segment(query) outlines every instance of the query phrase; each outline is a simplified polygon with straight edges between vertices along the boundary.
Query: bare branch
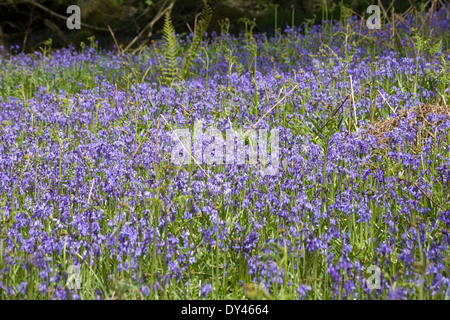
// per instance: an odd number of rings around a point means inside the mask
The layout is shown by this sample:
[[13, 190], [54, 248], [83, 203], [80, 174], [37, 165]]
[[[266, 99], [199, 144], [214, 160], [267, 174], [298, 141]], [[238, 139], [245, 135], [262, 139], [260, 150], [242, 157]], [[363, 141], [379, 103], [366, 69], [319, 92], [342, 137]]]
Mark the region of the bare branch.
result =
[[[51, 10], [43, 5], [36, 2], [32, 0], [27, 0], [23, 2], [25, 2], [37, 7], [38, 8], [50, 14], [51, 15], [64, 20], [68, 20], [66, 19], [69, 17], [61, 15]], [[80, 25], [84, 27], [100, 31], [110, 31], [106, 28], [99, 27], [84, 23], [81, 22]]]
[[164, 16], [166, 12], [171, 11], [176, 0], [171, 0], [171, 2], [165, 9], [163, 5], [155, 16], [140, 32], [125, 48], [123, 51], [127, 51], [144, 33], [147, 29], [150, 29], [148, 34], [147, 37], [150, 37], [152, 34], [151, 30], [156, 22]]
[[70, 43], [70, 42], [64, 34], [55, 23], [54, 23], [48, 19], [44, 19], [44, 24], [58, 35], [61, 39], [66, 45]]

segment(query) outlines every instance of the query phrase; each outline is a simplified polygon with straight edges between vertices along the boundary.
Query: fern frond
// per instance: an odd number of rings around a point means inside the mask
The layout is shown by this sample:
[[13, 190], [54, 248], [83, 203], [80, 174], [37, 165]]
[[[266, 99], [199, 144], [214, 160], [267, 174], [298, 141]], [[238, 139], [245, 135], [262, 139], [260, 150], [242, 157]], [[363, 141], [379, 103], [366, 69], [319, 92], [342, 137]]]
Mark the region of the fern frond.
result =
[[442, 44], [442, 38], [440, 41], [435, 43], [435, 44], [430, 46], [430, 55], [432, 55], [432, 56], [436, 54], [441, 52]]
[[196, 26], [194, 36], [190, 46], [186, 54], [186, 56], [181, 73], [181, 78], [186, 79], [189, 73], [191, 66], [201, 44], [202, 39], [212, 18], [212, 9], [208, 4], [206, 0], [203, 0], [204, 5], [200, 14], [199, 24]]
[[163, 63], [164, 61], [163, 70], [163, 74], [166, 84], [171, 84], [175, 78], [176, 70], [176, 52], [177, 40], [175, 34], [175, 30], [169, 12], [166, 12], [165, 17], [163, 31], [164, 46], [163, 57]]

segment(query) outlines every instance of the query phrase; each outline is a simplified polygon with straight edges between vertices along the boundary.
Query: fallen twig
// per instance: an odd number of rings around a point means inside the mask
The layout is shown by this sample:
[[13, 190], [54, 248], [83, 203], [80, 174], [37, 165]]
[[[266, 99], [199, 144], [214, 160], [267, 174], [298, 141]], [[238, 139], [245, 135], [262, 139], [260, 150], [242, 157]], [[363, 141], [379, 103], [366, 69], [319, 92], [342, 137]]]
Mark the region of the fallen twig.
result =
[[442, 95], [441, 96], [441, 101], [443, 101], [446, 108], [447, 107], [448, 107], [446, 103], [445, 97]]
[[439, 207], [443, 212], [445, 210], [430, 197], [427, 194], [427, 193], [418, 186], [417, 183], [414, 182], [413, 184], [423, 193], [426, 197], [427, 198], [434, 204]]
[[113, 31], [109, 25], [107, 26], [112, 37], [114, 41], [117, 48], [117, 52], [121, 51], [119, 52], [123, 53], [122, 50], [121, 46], [120, 48], [118, 43], [117, 41]]
[[92, 183], [88, 197], [87, 203], [88, 202], [89, 204], [90, 200], [92, 193], [93, 188], [95, 181], [95, 177], [92, 182]]
[[284, 95], [282, 99], [281, 99], [266, 112], [254, 125], [244, 133], [244, 135], [250, 130], [252, 129], [261, 121], [277, 106], [292, 92], [300, 85], [298, 84], [296, 84], [288, 93]]
[[346, 101], [349, 97], [349, 95], [347, 95], [345, 99], [344, 99], [340, 105], [332, 114], [330, 118], [319, 130], [320, 133], [324, 127], [325, 128], [327, 125], [338, 111], [340, 110]]
[[[145, 140], [147, 133], [150, 133], [150, 126], [149, 126], [146, 131], [142, 139], [142, 140], [136, 149], [132, 156], [132, 160], [133, 159], [141, 147]], [[159, 125], [159, 122], [158, 123]]]
[[[190, 156], [203, 172], [204, 172], [209, 178], [210, 176], [203, 168], [198, 162], [192, 154], [188, 151], [184, 145], [181, 140], [175, 132], [174, 130], [173, 132], [175, 137], [180, 143], [185, 152]], [[173, 128], [162, 114], [161, 115], [162, 117], [166, 123], [166, 124], [170, 126], [172, 130], [174, 129]]]
[[381, 95], [383, 99], [394, 113], [395, 114], [398, 116], [398, 114], [397, 114], [395, 109], [391, 106], [387, 100], [379, 90], [377, 88], [377, 92]]

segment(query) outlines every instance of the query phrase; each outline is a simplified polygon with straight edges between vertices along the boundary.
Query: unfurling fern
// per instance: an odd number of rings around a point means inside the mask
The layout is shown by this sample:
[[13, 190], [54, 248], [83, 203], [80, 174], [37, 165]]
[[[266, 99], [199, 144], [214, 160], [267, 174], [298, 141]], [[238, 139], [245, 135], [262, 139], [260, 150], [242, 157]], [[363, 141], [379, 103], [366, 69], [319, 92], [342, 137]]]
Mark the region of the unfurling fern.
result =
[[[172, 84], [176, 77], [177, 71], [176, 50], [177, 52], [177, 39], [175, 35], [175, 30], [169, 12], [166, 12], [165, 17], [163, 31], [163, 41], [164, 39], [162, 58], [163, 58], [162, 65], [162, 79], [164, 84]], [[194, 36], [191, 44], [187, 52], [179, 78], [182, 79], [186, 79], [189, 73], [191, 66], [199, 48], [204, 34], [206, 31], [212, 17], [212, 11], [206, 0], [203, 0], [204, 4], [203, 8], [201, 12], [199, 22], [196, 27]], [[158, 54], [154, 46], [157, 56], [158, 58]]]
[[166, 12], [163, 30], [164, 47], [163, 52], [163, 80], [165, 84], [171, 84], [175, 78], [176, 72], [176, 52], [177, 40], [175, 34], [175, 30], [172, 23], [169, 12]]
[[211, 20], [212, 16], [212, 11], [206, 0], [203, 0], [204, 4], [201, 12], [199, 21], [195, 28], [193, 39], [189, 48], [186, 54], [186, 57], [182, 68], [181, 75], [181, 79], [186, 79], [189, 73], [192, 64], [194, 59], [197, 54], [198, 48], [200, 47], [203, 36], [204, 35]]

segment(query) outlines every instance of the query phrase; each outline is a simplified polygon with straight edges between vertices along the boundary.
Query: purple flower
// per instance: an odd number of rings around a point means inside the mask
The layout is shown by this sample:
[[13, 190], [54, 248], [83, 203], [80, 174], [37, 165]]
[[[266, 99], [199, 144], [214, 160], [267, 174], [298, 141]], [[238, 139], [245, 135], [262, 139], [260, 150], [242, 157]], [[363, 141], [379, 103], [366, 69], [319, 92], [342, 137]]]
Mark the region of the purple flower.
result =
[[305, 299], [307, 292], [311, 291], [311, 289], [312, 289], [310, 285], [307, 285], [301, 284], [296, 291], [300, 296], [301, 299]]
[[73, 293], [71, 296], [72, 300], [81, 300], [81, 298], [77, 293]]
[[141, 287], [141, 292], [146, 296], [148, 297], [150, 295], [150, 291], [148, 286], [144, 285]]
[[28, 283], [26, 282], [21, 282], [18, 287], [17, 292], [23, 294], [24, 294], [28, 285]]
[[211, 293], [212, 292], [212, 288], [211, 284], [207, 283], [205, 283], [205, 285], [200, 288], [200, 294], [204, 297], [205, 297]]
[[47, 292], [47, 283], [41, 283], [40, 285], [39, 283], [38, 289], [41, 294], [46, 294]]

